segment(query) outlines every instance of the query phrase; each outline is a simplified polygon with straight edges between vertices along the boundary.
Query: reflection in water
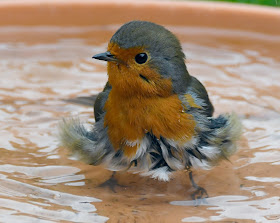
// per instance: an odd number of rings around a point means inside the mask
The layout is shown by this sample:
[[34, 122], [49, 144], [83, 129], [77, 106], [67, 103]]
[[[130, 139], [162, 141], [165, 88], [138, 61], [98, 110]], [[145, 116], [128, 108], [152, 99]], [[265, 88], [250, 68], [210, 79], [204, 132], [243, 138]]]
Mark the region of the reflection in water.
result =
[[[105, 64], [98, 61], [91, 61], [91, 56], [105, 50], [107, 41], [119, 26], [73, 27], [2, 27], [0, 41], [0, 71], [1, 75], [0, 98], [0, 121], [1, 127], [0, 148], [0, 219], [4, 222], [52, 222], [56, 221], [87, 222], [105, 222], [109, 218], [113, 222], [195, 222], [236, 220], [262, 222], [280, 222], [280, 199], [279, 195], [280, 181], [280, 155], [279, 151], [280, 139], [280, 72], [279, 61], [280, 41], [278, 37], [255, 33], [195, 27], [169, 27], [181, 38], [187, 58], [187, 65], [190, 72], [204, 83], [216, 108], [216, 115], [234, 110], [243, 120], [244, 132], [239, 151], [228, 163], [224, 163], [210, 171], [194, 171], [195, 177], [198, 183], [208, 190], [210, 196], [205, 204], [195, 208], [190, 200], [191, 189], [188, 179], [182, 172], [178, 172], [170, 183], [164, 183], [126, 173], [118, 173], [116, 177], [120, 183], [129, 187], [118, 188], [117, 193], [96, 186], [110, 177], [111, 173], [101, 168], [86, 165], [68, 157], [65, 149], [60, 147], [56, 138], [58, 121], [63, 117], [79, 115], [85, 121], [94, 122], [92, 108], [71, 104], [62, 100], [82, 96], [93, 95], [100, 91], [107, 79]], [[18, 38], [14, 40], [15, 34]]]
[[73, 167], [55, 166], [33, 167], [21, 166], [17, 166], [6, 164], [8, 165], [0, 165], [0, 170], [1, 172], [12, 173], [22, 173], [24, 174], [24, 178], [40, 178], [40, 182], [51, 184], [55, 184], [82, 180], [85, 178], [84, 175], [75, 174], [81, 170]]
[[[212, 216], [208, 218], [198, 218], [196, 222], [214, 221], [218, 221], [222, 220], [226, 218], [239, 219], [249, 219], [254, 220], [257, 222], [265, 222], [271, 220], [268, 222], [279, 222], [280, 218], [280, 214], [279, 212], [280, 208], [279, 197], [271, 197], [266, 199], [260, 200], [250, 200], [250, 198], [245, 196], [220, 196], [207, 199], [207, 204], [203, 204], [201, 205], [210, 206], [206, 209], [218, 211], [216, 213], [221, 215]], [[188, 206], [193, 205], [193, 201], [174, 201], [170, 204], [177, 205]], [[181, 221], [186, 222], [195, 222], [195, 220], [192, 216], [191, 218], [185, 218]]]
[[[0, 175], [1, 189], [1, 195], [4, 191], [4, 196], [21, 197], [29, 197], [29, 202], [27, 203], [12, 199], [8, 199], [0, 198], [0, 207], [7, 209], [11, 209], [21, 213], [31, 215], [35, 217], [42, 218], [57, 220], [65, 220], [77, 222], [103, 222], [107, 219], [104, 217], [98, 216], [94, 213], [97, 209], [90, 202], [100, 202], [100, 200], [93, 198], [89, 197], [77, 196], [71, 194], [54, 191], [37, 187], [17, 181], [9, 179], [6, 179], [5, 175]], [[46, 207], [53, 205], [59, 205], [64, 207], [70, 206], [74, 211], [62, 210], [50, 210]], [[47, 204], [35, 202], [36, 203], [30, 202], [33, 200], [40, 200], [43, 202], [47, 202]]]

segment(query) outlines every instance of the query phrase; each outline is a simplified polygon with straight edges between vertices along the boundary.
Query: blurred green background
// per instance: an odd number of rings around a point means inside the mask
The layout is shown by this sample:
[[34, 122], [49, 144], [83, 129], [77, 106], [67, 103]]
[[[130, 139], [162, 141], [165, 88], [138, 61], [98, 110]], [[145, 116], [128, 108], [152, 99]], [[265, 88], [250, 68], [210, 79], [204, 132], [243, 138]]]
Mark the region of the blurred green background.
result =
[[229, 2], [242, 3], [253, 4], [264, 5], [269, 6], [280, 7], [280, 0], [210, 0], [213, 1], [218, 1]]

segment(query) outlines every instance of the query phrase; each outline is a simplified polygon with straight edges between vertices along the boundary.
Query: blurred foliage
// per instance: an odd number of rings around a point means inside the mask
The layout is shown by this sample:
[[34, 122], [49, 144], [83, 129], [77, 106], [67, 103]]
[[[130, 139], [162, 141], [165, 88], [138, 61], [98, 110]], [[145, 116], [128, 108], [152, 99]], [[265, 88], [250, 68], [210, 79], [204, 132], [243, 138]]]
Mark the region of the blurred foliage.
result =
[[214, 1], [218, 1], [231, 2], [240, 3], [255, 4], [262, 5], [271, 6], [280, 7], [280, 0], [212, 0]]

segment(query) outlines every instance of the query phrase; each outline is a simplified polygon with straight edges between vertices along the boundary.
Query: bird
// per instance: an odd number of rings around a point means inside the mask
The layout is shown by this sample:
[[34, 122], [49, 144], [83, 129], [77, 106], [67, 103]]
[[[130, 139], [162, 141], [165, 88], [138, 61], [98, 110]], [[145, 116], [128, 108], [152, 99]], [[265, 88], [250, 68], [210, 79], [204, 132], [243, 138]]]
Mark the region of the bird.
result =
[[162, 181], [169, 181], [175, 171], [184, 170], [189, 173], [189, 178], [196, 191], [191, 195], [193, 199], [208, 197], [207, 191], [193, 182], [192, 169], [210, 169], [223, 160], [229, 160], [229, 157], [237, 151], [237, 143], [241, 136], [242, 125], [236, 113], [221, 114], [217, 117], [213, 116], [214, 108], [202, 83], [188, 72], [185, 62], [185, 56], [178, 38], [164, 26], [147, 21], [135, 21], [128, 22], [121, 26], [110, 39], [106, 52], [95, 55], [91, 58], [107, 62], [108, 81], [103, 90], [95, 97], [94, 110], [95, 122], [90, 128], [86, 128], [79, 118], [64, 118], [59, 125], [59, 136], [62, 145], [68, 148], [71, 153], [86, 163], [92, 165], [103, 165], [107, 170], [116, 171], [127, 171], [156, 179]]

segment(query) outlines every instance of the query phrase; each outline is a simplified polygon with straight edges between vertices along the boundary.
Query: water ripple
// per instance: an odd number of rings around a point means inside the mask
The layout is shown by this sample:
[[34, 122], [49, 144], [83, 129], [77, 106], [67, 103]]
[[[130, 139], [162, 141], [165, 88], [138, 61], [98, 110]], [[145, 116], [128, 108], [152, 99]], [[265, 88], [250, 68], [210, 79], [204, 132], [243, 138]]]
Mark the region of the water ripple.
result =
[[[60, 221], [83, 222], [106, 222], [110, 216], [111, 221], [135, 222], [174, 222], [178, 221], [189, 222], [222, 221], [232, 219], [274, 223], [280, 221], [279, 181], [280, 159], [279, 147], [280, 143], [280, 62], [279, 58], [280, 42], [279, 36], [236, 30], [227, 30], [197, 27], [172, 26], [171, 30], [178, 34], [187, 58], [187, 66], [190, 73], [198, 78], [206, 87], [216, 110], [216, 114], [235, 111], [242, 120], [244, 127], [243, 134], [238, 153], [231, 158], [231, 163], [224, 163], [208, 172], [194, 172], [196, 181], [208, 190], [210, 198], [206, 199], [207, 203], [193, 208], [193, 202], [185, 198], [190, 196], [190, 185], [183, 174], [178, 173], [174, 180], [166, 184], [133, 175], [116, 174], [119, 181], [129, 187], [123, 187], [115, 193], [96, 186], [110, 177], [110, 173], [98, 167], [88, 166], [68, 157], [65, 149], [60, 147], [57, 138], [57, 125], [61, 118], [78, 115], [86, 122], [94, 122], [92, 108], [68, 103], [64, 99], [93, 95], [101, 91], [107, 79], [105, 63], [91, 60], [91, 55], [106, 51], [106, 43], [118, 26], [106, 26], [74, 27], [0, 27], [0, 70], [1, 76], [0, 99], [0, 157], [0, 219], [4, 222], [53, 222]], [[97, 194], [99, 199], [93, 198]]]

